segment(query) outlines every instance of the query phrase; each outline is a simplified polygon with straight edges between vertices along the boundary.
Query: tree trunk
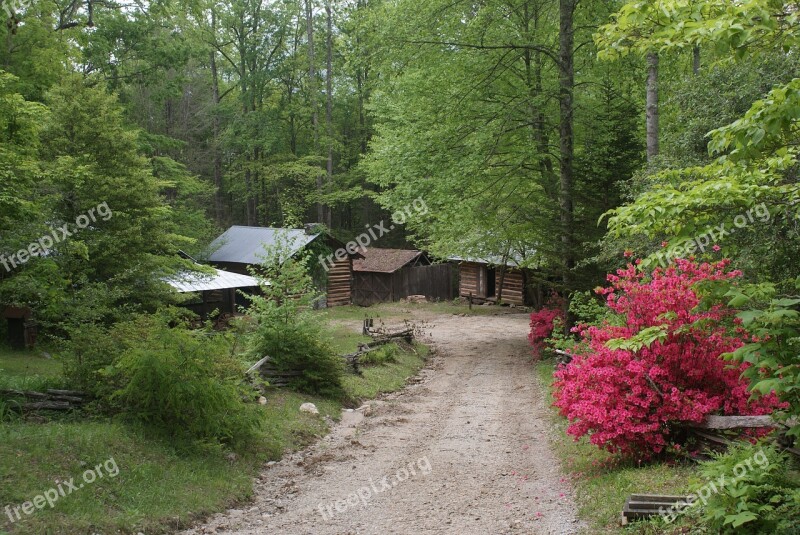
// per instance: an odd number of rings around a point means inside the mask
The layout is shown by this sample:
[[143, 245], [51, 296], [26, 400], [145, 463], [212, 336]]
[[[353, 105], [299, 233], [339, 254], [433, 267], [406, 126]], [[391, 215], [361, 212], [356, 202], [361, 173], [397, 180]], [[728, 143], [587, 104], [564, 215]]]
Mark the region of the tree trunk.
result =
[[[309, 87], [312, 111], [312, 125], [314, 137], [314, 150], [318, 155], [319, 149], [319, 119], [317, 101], [316, 67], [315, 62], [316, 61], [314, 39], [313, 16], [313, 9], [312, 0], [305, 0], [308, 47], [309, 75]], [[325, 208], [322, 202], [317, 202], [317, 222], [324, 222], [325, 218]], [[321, 193], [323, 189], [323, 177], [320, 173], [316, 179], [317, 193]]]
[[[327, 44], [326, 73], [326, 100], [327, 146], [327, 180], [329, 187], [332, 185], [333, 177], [333, 97], [332, 93], [333, 87], [332, 66], [333, 42], [333, 24], [331, 0], [328, 0], [326, 4], [327, 26]], [[332, 210], [327, 206], [326, 211], [327, 218], [325, 222], [329, 229], [332, 227]]]
[[696, 45], [693, 49], [693, 74], [698, 75], [700, 71], [701, 65], [701, 60], [700, 47]]
[[[223, 222], [222, 174], [221, 153], [219, 147], [220, 124], [219, 115], [220, 94], [219, 89], [218, 69], [216, 60], [217, 50], [212, 50], [210, 58], [210, 63], [212, 82], [212, 96], [214, 107], [212, 120], [213, 138], [213, 175], [215, 190], [214, 202], [215, 204], [215, 217], [218, 224]], [[213, 9], [211, 15], [212, 34], [216, 36], [216, 13]]]
[[[573, 289], [572, 271], [575, 267], [573, 225], [573, 162], [574, 158], [573, 101], [574, 79], [574, 38], [573, 19], [578, 0], [560, 0], [559, 61], [560, 65], [559, 88], [560, 127], [560, 215], [563, 252], [563, 264], [562, 281], [566, 293]], [[570, 328], [573, 322], [568, 313], [565, 328]]]
[[648, 74], [646, 88], [646, 118], [647, 156], [648, 163], [659, 154], [659, 127], [658, 76], [659, 58], [657, 54], [652, 52], [647, 55]]

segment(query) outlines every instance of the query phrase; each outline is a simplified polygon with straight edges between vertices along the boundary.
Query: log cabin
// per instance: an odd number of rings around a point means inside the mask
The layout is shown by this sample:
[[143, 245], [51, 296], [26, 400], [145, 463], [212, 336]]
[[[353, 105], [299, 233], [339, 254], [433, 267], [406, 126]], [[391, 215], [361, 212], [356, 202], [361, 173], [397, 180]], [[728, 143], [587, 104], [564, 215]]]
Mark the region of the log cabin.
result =
[[[232, 273], [249, 274], [249, 268], [261, 264], [270, 248], [279, 247], [287, 250], [288, 255], [292, 257], [305, 249], [320, 246], [313, 251], [321, 250], [332, 251], [345, 247], [342, 243], [323, 232], [319, 231], [317, 225], [309, 224], [303, 229], [291, 229], [264, 227], [233, 226], [212, 242], [210, 247], [209, 264]], [[316, 281], [325, 294], [326, 306], [339, 306], [351, 304], [353, 283], [353, 260], [362, 256], [358, 253], [348, 254], [343, 258], [334, 257], [324, 279]]]

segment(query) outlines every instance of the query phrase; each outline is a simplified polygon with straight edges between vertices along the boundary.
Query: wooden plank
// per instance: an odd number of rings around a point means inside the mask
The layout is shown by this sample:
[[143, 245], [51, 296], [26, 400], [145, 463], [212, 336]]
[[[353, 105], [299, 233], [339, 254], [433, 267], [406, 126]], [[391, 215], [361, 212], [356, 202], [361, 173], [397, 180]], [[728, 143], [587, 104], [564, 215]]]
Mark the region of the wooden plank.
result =
[[732, 416], [708, 415], [703, 423], [693, 425], [696, 427], [707, 429], [714, 429], [719, 430], [728, 429], [778, 427], [778, 425], [771, 416], [767, 415], [759, 416]]

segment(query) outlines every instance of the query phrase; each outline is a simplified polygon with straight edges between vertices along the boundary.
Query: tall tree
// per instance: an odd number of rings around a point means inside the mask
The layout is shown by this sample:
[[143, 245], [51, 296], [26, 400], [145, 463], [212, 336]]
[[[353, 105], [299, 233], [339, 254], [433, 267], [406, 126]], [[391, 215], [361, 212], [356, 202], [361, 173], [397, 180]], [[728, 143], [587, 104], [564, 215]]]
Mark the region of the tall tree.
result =
[[659, 93], [658, 89], [659, 63], [659, 57], [657, 53], [653, 52], [649, 52], [646, 57], [647, 61], [646, 104], [646, 126], [647, 148], [647, 157], [650, 162], [659, 154]]

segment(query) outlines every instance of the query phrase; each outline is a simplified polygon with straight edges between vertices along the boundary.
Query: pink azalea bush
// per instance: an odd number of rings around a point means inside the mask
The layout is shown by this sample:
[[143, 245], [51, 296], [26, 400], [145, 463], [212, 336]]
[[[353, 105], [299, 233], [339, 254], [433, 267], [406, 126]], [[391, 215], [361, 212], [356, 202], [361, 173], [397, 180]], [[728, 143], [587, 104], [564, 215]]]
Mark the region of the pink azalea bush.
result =
[[[649, 457], [664, 450], [670, 443], [671, 427], [676, 423], [700, 423], [709, 414], [742, 415], [770, 414], [779, 403], [773, 393], [750, 403], [747, 382], [739, 377], [747, 365], [732, 365], [722, 360], [721, 355], [736, 349], [752, 338], [732, 320], [735, 311], [720, 304], [706, 310], [697, 310], [700, 299], [693, 287], [698, 282], [738, 278], [742, 273], [728, 270], [729, 261], [698, 264], [691, 260], [679, 259], [666, 269], [658, 268], [650, 275], [643, 274], [632, 264], [607, 277], [612, 286], [597, 291], [606, 296], [607, 307], [626, 319], [621, 325], [579, 326], [575, 328], [584, 342], [580, 347], [588, 348], [575, 354], [571, 363], [555, 373], [555, 405], [570, 422], [567, 432], [577, 439], [588, 434], [592, 443], [607, 450], [633, 456]], [[605, 345], [611, 340], [629, 340], [645, 328], [663, 326], [663, 337], [649, 345], [638, 348], [612, 349]]]
[[540, 357], [543, 349], [545, 349], [545, 340], [552, 336], [555, 326], [555, 321], [557, 318], [561, 320], [563, 325], [564, 314], [563, 307], [563, 299], [556, 294], [553, 294], [543, 308], [532, 313], [530, 317], [530, 331], [528, 337], [529, 342], [533, 348], [534, 357]]

